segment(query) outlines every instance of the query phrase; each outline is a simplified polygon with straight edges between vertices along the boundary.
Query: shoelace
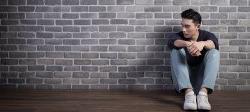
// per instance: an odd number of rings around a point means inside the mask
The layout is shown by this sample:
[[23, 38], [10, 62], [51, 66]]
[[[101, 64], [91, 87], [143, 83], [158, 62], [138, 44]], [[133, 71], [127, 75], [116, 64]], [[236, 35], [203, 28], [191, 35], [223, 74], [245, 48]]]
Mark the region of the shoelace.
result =
[[194, 99], [193, 97], [192, 99], [193, 95], [187, 95], [185, 99], [186, 102], [190, 103], [194, 103], [195, 102]]
[[205, 102], [205, 103], [209, 104], [208, 99], [206, 95], [199, 95], [201, 99], [200, 100]]

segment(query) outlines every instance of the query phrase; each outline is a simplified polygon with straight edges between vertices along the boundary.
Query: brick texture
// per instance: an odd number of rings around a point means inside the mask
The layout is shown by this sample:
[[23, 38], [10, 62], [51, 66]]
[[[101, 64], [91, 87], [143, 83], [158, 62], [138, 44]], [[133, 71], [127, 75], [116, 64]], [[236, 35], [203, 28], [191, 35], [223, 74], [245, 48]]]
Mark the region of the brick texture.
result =
[[216, 89], [223, 90], [245, 90], [250, 88], [241, 88], [250, 86], [250, 66], [250, 26], [250, 0], [1, 0], [0, 5], [0, 72], [0, 87], [7, 88], [21, 88], [25, 86], [35, 89], [168, 89], [173, 88], [170, 71], [169, 58], [170, 53], [167, 44], [170, 34], [180, 30], [180, 12], [188, 8], [192, 8], [199, 11], [202, 15], [203, 21], [202, 29], [208, 30], [214, 33], [219, 40], [221, 56], [219, 77], [216, 81]]

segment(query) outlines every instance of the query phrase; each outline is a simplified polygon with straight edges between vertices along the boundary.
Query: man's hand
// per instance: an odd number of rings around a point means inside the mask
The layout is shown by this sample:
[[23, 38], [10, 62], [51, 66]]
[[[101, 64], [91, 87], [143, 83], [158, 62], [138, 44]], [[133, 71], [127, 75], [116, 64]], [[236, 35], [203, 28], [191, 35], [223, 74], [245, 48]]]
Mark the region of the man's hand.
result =
[[202, 54], [200, 52], [202, 51], [204, 47], [204, 44], [201, 40], [200, 42], [192, 41], [190, 45], [188, 46], [187, 47], [187, 48], [189, 52], [192, 56], [199, 56]]

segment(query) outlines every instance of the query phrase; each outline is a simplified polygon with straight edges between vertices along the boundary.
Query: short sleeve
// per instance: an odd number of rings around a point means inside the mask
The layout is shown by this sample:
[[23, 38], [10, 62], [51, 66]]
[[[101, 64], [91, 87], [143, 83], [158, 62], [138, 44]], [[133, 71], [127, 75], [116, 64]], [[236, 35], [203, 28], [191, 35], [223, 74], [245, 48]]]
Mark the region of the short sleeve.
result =
[[212, 40], [214, 44], [216, 49], [219, 50], [219, 46], [217, 37], [212, 33], [208, 32], [207, 39], [208, 40]]
[[178, 33], [176, 33], [169, 35], [170, 39], [168, 41], [168, 47], [171, 49], [181, 49], [181, 47], [176, 47], [174, 44], [175, 41], [179, 39], [181, 39], [181, 38]]

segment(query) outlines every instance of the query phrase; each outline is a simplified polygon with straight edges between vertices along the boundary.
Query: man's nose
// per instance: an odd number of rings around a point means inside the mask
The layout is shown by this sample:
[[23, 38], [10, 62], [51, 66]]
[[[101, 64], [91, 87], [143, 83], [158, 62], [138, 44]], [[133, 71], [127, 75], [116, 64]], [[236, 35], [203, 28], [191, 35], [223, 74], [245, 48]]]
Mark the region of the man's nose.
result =
[[182, 31], [185, 32], [186, 32], [186, 28], [182, 27]]

